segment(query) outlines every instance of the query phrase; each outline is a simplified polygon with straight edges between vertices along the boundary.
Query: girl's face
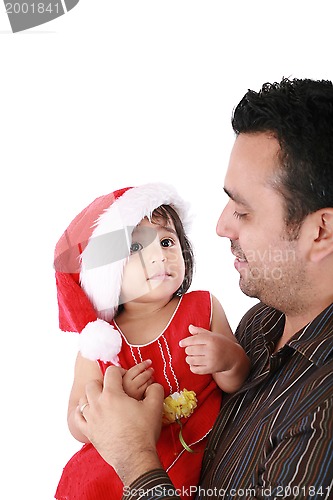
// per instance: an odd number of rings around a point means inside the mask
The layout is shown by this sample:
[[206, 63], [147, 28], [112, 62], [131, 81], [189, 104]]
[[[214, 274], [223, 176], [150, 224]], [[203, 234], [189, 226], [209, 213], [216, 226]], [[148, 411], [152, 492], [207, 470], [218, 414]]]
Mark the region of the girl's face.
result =
[[172, 295], [177, 291], [183, 282], [185, 273], [185, 266], [180, 243], [171, 218], [166, 222], [163, 218], [154, 219], [154, 224], [146, 218], [134, 229], [132, 235], [131, 254], [125, 267], [123, 277], [120, 303], [124, 304], [131, 301], [148, 302], [171, 299]]

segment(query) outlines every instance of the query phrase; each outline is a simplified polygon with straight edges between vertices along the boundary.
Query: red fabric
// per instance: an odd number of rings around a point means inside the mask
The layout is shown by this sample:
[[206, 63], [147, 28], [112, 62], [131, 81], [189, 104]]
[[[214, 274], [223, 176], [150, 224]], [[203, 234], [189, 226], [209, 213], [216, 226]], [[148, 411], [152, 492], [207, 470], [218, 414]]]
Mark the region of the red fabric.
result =
[[78, 283], [73, 275], [64, 273], [56, 272], [57, 296], [59, 312], [59, 326], [62, 331], [81, 332], [82, 330], [88, 323], [97, 319], [96, 313], [91, 303], [83, 290]]
[[80, 266], [79, 257], [87, 244], [95, 226], [94, 226], [100, 215], [113, 204], [113, 202], [124, 194], [129, 188], [124, 188], [102, 196], [97, 198], [79, 213], [72, 221], [61, 237], [56, 245], [54, 257], [54, 268], [58, 271], [71, 274], [80, 272]]
[[[162, 463], [176, 487], [184, 490], [184, 498], [189, 498], [189, 487], [198, 484], [202, 458], [207, 438], [204, 437], [210, 432], [220, 408], [222, 391], [217, 387], [210, 375], [194, 375], [185, 361], [184, 349], [179, 347], [179, 341], [189, 335], [188, 326], [192, 324], [210, 330], [211, 312], [211, 298], [208, 291], [189, 292], [183, 296], [173, 317], [167, 327], [156, 340], [146, 345], [137, 347], [129, 345], [124, 336], [122, 349], [119, 355], [120, 365], [127, 369], [147, 358], [153, 361], [155, 381], [163, 385], [166, 398], [170, 393], [184, 389], [196, 391], [198, 406], [190, 417], [182, 420], [183, 426], [182, 433], [185, 441], [196, 453], [186, 452], [178, 439], [180, 426], [176, 423], [163, 427], [157, 448]], [[112, 468], [106, 464], [90, 443], [84, 446], [69, 462], [65, 468], [55, 496], [59, 500], [106, 500], [120, 500], [122, 491], [122, 486], [118, 477]], [[108, 364], [99, 362], [104, 375]]]
[[81, 287], [79, 283], [80, 261], [80, 256], [88, 242], [93, 230], [95, 222], [103, 212], [107, 209], [130, 188], [124, 188], [114, 192], [97, 198], [76, 216], [66, 229], [56, 245], [54, 257], [54, 265], [56, 272], [56, 277], [57, 295], [59, 311], [59, 326], [61, 330], [68, 331], [81, 332], [88, 322], [97, 320], [96, 313], [90, 301]]

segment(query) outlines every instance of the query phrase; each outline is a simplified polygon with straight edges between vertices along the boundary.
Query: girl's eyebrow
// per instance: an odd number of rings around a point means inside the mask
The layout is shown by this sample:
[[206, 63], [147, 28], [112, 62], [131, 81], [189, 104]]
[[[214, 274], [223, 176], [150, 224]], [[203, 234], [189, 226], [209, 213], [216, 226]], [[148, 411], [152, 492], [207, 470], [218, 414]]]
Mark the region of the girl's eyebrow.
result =
[[[158, 231], [165, 230], [171, 233], [177, 237], [178, 237], [176, 230], [174, 230], [171, 226], [163, 225], [157, 223], [153, 223], [155, 227], [154, 228], [155, 231]], [[133, 231], [132, 236], [142, 233], [142, 230], [144, 233], [146, 228], [140, 228], [138, 225]], [[148, 228], [148, 230], [154, 229], [152, 228]]]
[[162, 229], [167, 231], [177, 236], [178, 236], [176, 231], [172, 228], [169, 226], [162, 225], [158, 225], [158, 230], [162, 230]]

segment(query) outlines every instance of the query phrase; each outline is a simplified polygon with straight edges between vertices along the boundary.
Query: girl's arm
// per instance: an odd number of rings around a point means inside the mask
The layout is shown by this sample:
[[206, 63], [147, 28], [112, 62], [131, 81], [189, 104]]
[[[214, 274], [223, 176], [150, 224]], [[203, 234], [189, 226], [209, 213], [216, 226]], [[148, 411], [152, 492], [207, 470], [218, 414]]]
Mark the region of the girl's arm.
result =
[[75, 411], [79, 403], [80, 398], [85, 397], [85, 388], [87, 383], [93, 380], [103, 381], [103, 377], [99, 366], [97, 362], [86, 359], [79, 352], [76, 359], [74, 374], [74, 379], [69, 399], [67, 419], [69, 429], [74, 438], [83, 443], [89, 442], [89, 440], [78, 427], [75, 421]]
[[250, 371], [250, 361], [244, 350], [237, 341], [231, 329], [222, 306], [216, 297], [212, 296], [212, 304], [213, 310], [211, 326], [212, 332], [219, 332], [216, 334], [223, 336], [226, 342], [220, 343], [220, 350], [218, 350], [218, 355], [224, 359], [224, 370], [213, 372], [212, 376], [219, 387], [225, 392], [232, 393], [239, 389], [245, 381]]
[[241, 387], [248, 375], [250, 368], [250, 361], [242, 347], [239, 345], [232, 332], [222, 307], [218, 300], [212, 295], [212, 314], [211, 331], [191, 325], [189, 326], [189, 330], [192, 336], [182, 340], [180, 346], [185, 347], [186, 361], [190, 366], [191, 372], [199, 374], [211, 374], [218, 385], [224, 392], [233, 393]]

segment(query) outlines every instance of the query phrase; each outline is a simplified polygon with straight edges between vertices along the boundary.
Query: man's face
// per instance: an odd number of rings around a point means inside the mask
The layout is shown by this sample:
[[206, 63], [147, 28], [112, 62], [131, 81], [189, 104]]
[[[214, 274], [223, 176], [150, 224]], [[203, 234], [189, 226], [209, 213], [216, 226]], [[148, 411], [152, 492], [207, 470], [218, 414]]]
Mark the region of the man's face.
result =
[[233, 147], [225, 180], [225, 190], [230, 198], [219, 219], [217, 226], [217, 233], [230, 239], [232, 252], [235, 256], [235, 267], [240, 275], [240, 288], [247, 295], [258, 298], [265, 303], [285, 312], [298, 309], [302, 303], [301, 297], [308, 287], [305, 261], [301, 249], [301, 236], [292, 240], [285, 224], [285, 205], [282, 196], [273, 186], [277, 181], [278, 154], [280, 150], [278, 140], [266, 133], [239, 134]]

